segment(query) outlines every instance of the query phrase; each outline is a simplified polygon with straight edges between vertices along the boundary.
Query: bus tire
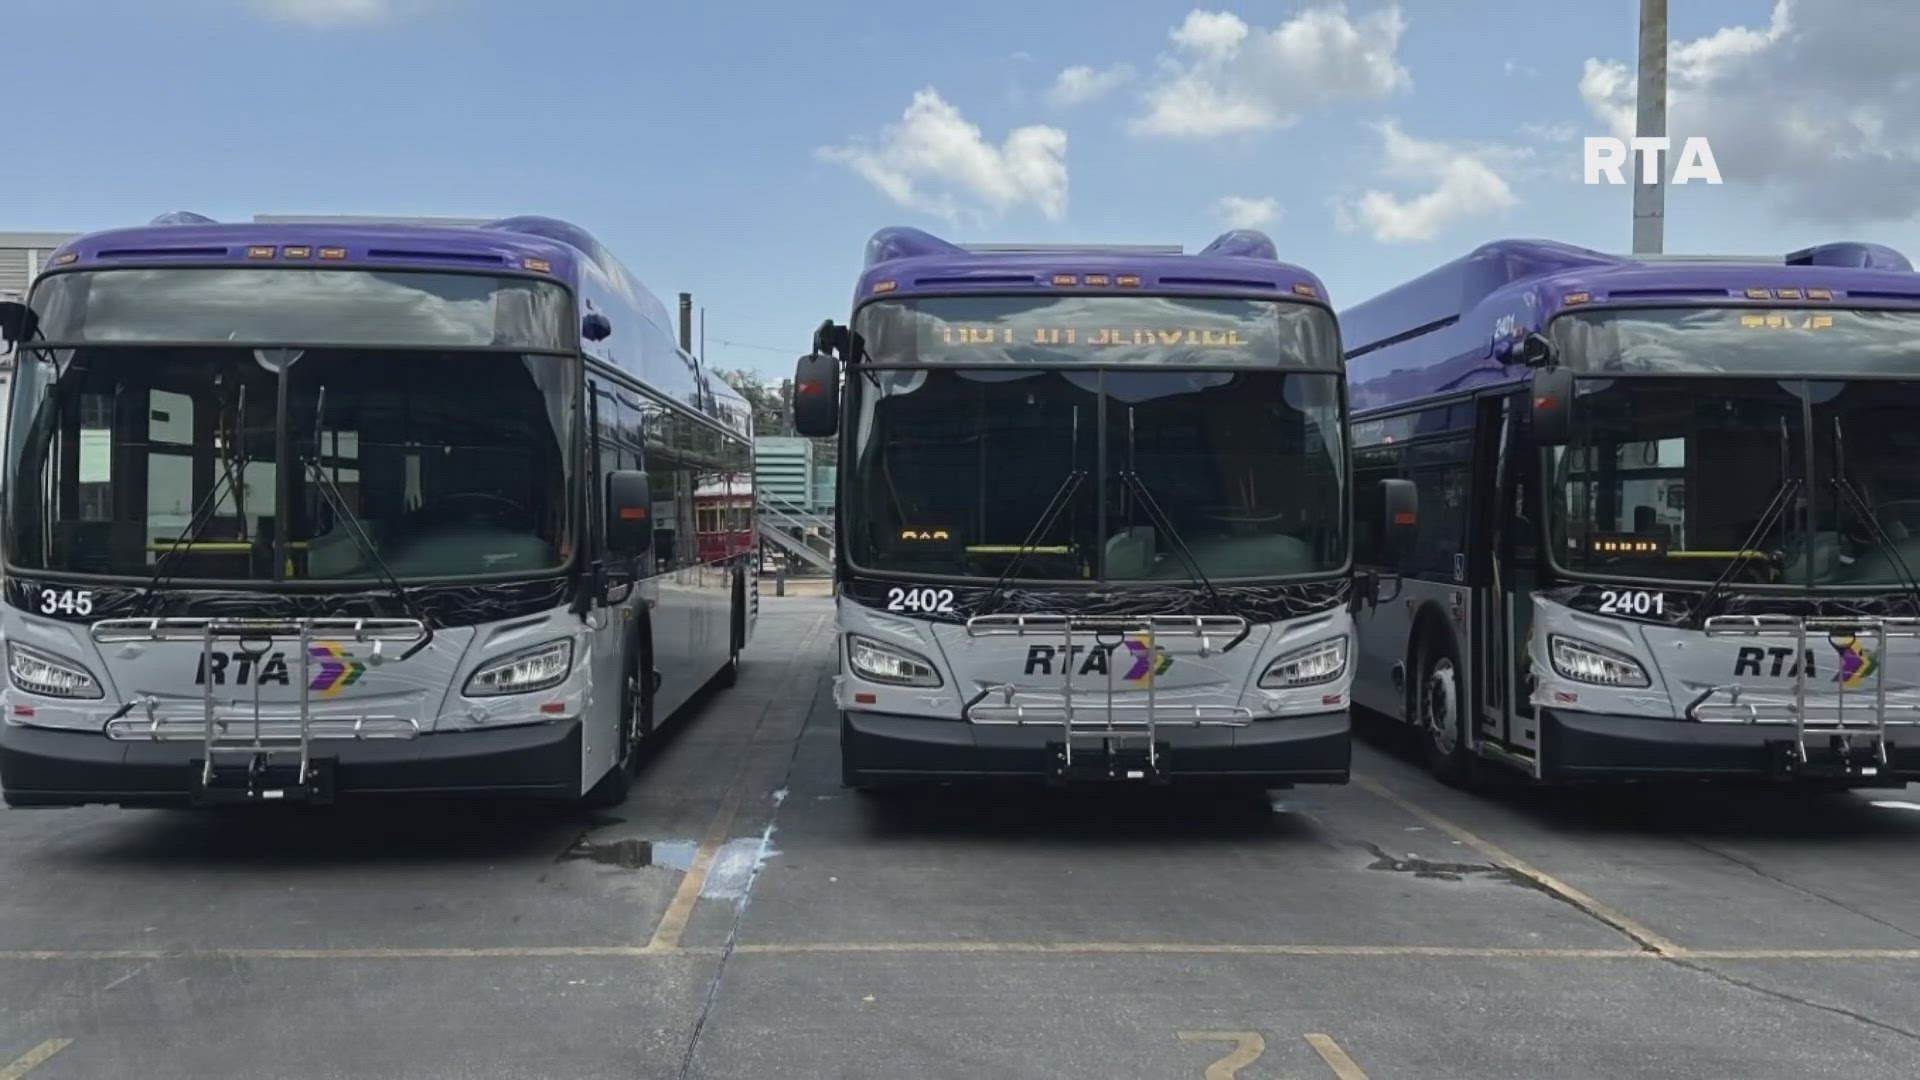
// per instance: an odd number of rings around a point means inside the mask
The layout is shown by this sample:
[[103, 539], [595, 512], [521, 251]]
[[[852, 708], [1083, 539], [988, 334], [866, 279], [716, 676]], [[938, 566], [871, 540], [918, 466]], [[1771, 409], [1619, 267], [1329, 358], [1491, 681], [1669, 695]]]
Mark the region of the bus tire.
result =
[[1468, 744], [1468, 734], [1461, 682], [1462, 671], [1457, 651], [1450, 636], [1443, 631], [1430, 631], [1423, 639], [1418, 665], [1419, 677], [1413, 688], [1414, 714], [1424, 758], [1429, 771], [1445, 784], [1468, 789], [1477, 779], [1476, 757]]
[[712, 685], [720, 690], [734, 687], [738, 681], [739, 655], [744, 634], [744, 618], [745, 600], [743, 575], [735, 573], [730, 608], [729, 657], [727, 662], [714, 678]]
[[594, 809], [604, 809], [620, 805], [628, 798], [639, 766], [642, 748], [653, 733], [654, 680], [645, 675], [651, 670], [650, 641], [641, 624], [637, 626], [625, 650], [620, 705], [621, 724], [618, 735], [621, 744], [614, 764], [601, 779], [582, 799], [583, 806]]

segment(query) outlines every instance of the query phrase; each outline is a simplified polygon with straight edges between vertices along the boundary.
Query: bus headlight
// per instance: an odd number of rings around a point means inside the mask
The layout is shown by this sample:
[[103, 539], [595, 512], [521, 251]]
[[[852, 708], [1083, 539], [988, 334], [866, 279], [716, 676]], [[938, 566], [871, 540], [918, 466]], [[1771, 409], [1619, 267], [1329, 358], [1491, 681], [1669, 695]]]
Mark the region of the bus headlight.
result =
[[1559, 675], [1575, 681], [1597, 685], [1634, 688], [1650, 687], [1650, 678], [1639, 662], [1629, 656], [1583, 640], [1554, 634], [1549, 636], [1549, 649], [1552, 666]]
[[104, 696], [103, 690], [95, 678], [79, 663], [58, 658], [23, 645], [8, 642], [9, 671], [13, 684], [23, 691], [47, 697], [73, 699], [98, 699]]
[[549, 688], [562, 682], [570, 672], [573, 655], [572, 641], [561, 639], [546, 644], [506, 655], [481, 666], [468, 679], [464, 691], [467, 696], [493, 696], [525, 693]]
[[942, 679], [930, 661], [921, 655], [856, 634], [849, 634], [847, 638], [848, 663], [857, 675], [872, 682], [903, 686], [936, 687], [942, 685]]
[[1347, 663], [1347, 636], [1341, 635], [1286, 653], [1272, 661], [1258, 681], [1260, 688], [1279, 689], [1317, 685], [1336, 680], [1344, 674]]

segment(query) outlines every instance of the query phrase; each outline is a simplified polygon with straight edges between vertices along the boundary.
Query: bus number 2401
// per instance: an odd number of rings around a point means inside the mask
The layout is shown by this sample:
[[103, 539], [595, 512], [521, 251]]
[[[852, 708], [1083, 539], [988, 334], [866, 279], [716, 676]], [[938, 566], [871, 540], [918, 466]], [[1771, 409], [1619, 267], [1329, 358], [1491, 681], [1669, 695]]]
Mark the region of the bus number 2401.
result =
[[954, 592], [950, 589], [920, 588], [904, 588], [895, 587], [888, 590], [887, 611], [916, 611], [949, 613], [953, 611]]
[[1664, 593], [1642, 590], [1602, 590], [1598, 610], [1602, 614], [1641, 615], [1664, 615]]

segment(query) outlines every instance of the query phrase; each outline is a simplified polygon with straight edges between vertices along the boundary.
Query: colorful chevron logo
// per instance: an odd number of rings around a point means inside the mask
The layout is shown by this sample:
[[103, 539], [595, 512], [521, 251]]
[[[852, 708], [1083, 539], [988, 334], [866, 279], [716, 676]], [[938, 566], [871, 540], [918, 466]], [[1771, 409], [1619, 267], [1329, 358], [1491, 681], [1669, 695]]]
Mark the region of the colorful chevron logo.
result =
[[1877, 669], [1877, 660], [1870, 651], [1861, 645], [1856, 637], [1848, 637], [1843, 642], [1835, 640], [1834, 644], [1839, 653], [1839, 668], [1833, 680], [1846, 689], [1856, 688]]
[[1144, 640], [1136, 638], [1126, 638], [1125, 643], [1134, 658], [1133, 665], [1123, 677], [1125, 681], [1140, 682], [1146, 680], [1150, 677], [1164, 674], [1172, 662], [1172, 655], [1156, 646], [1153, 650], [1154, 655], [1150, 656], [1148, 645]]
[[321, 642], [309, 646], [310, 656], [318, 662], [318, 667], [308, 688], [324, 697], [336, 696], [348, 686], [358, 681], [366, 670], [366, 665], [354, 659], [337, 642]]

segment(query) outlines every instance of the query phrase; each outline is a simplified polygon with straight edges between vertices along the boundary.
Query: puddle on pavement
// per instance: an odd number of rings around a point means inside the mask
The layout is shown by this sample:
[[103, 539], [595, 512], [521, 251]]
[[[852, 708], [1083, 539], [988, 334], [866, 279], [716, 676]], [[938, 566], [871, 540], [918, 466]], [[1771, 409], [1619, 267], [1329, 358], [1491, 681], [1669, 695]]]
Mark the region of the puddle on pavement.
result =
[[[604, 841], [581, 840], [563, 858], [590, 861], [629, 870], [657, 867], [686, 873], [691, 870], [698, 854], [699, 843], [689, 840], [650, 840], [635, 837]], [[770, 831], [761, 835], [730, 840], [715, 849], [701, 892], [703, 898], [738, 899], [744, 897], [756, 873], [775, 852], [770, 843]]]
[[1490, 864], [1456, 863], [1424, 859], [1410, 854], [1403, 858], [1392, 857], [1376, 844], [1365, 845], [1377, 858], [1366, 869], [1408, 873], [1418, 878], [1433, 880], [1460, 881], [1470, 877], [1480, 877], [1506, 881], [1510, 883], [1532, 886], [1533, 883], [1508, 868]]
[[562, 857], [568, 859], [586, 860], [630, 870], [655, 866], [685, 872], [691, 868], [698, 848], [697, 842], [684, 840], [651, 840], [636, 838], [623, 838], [607, 841], [581, 840]]

